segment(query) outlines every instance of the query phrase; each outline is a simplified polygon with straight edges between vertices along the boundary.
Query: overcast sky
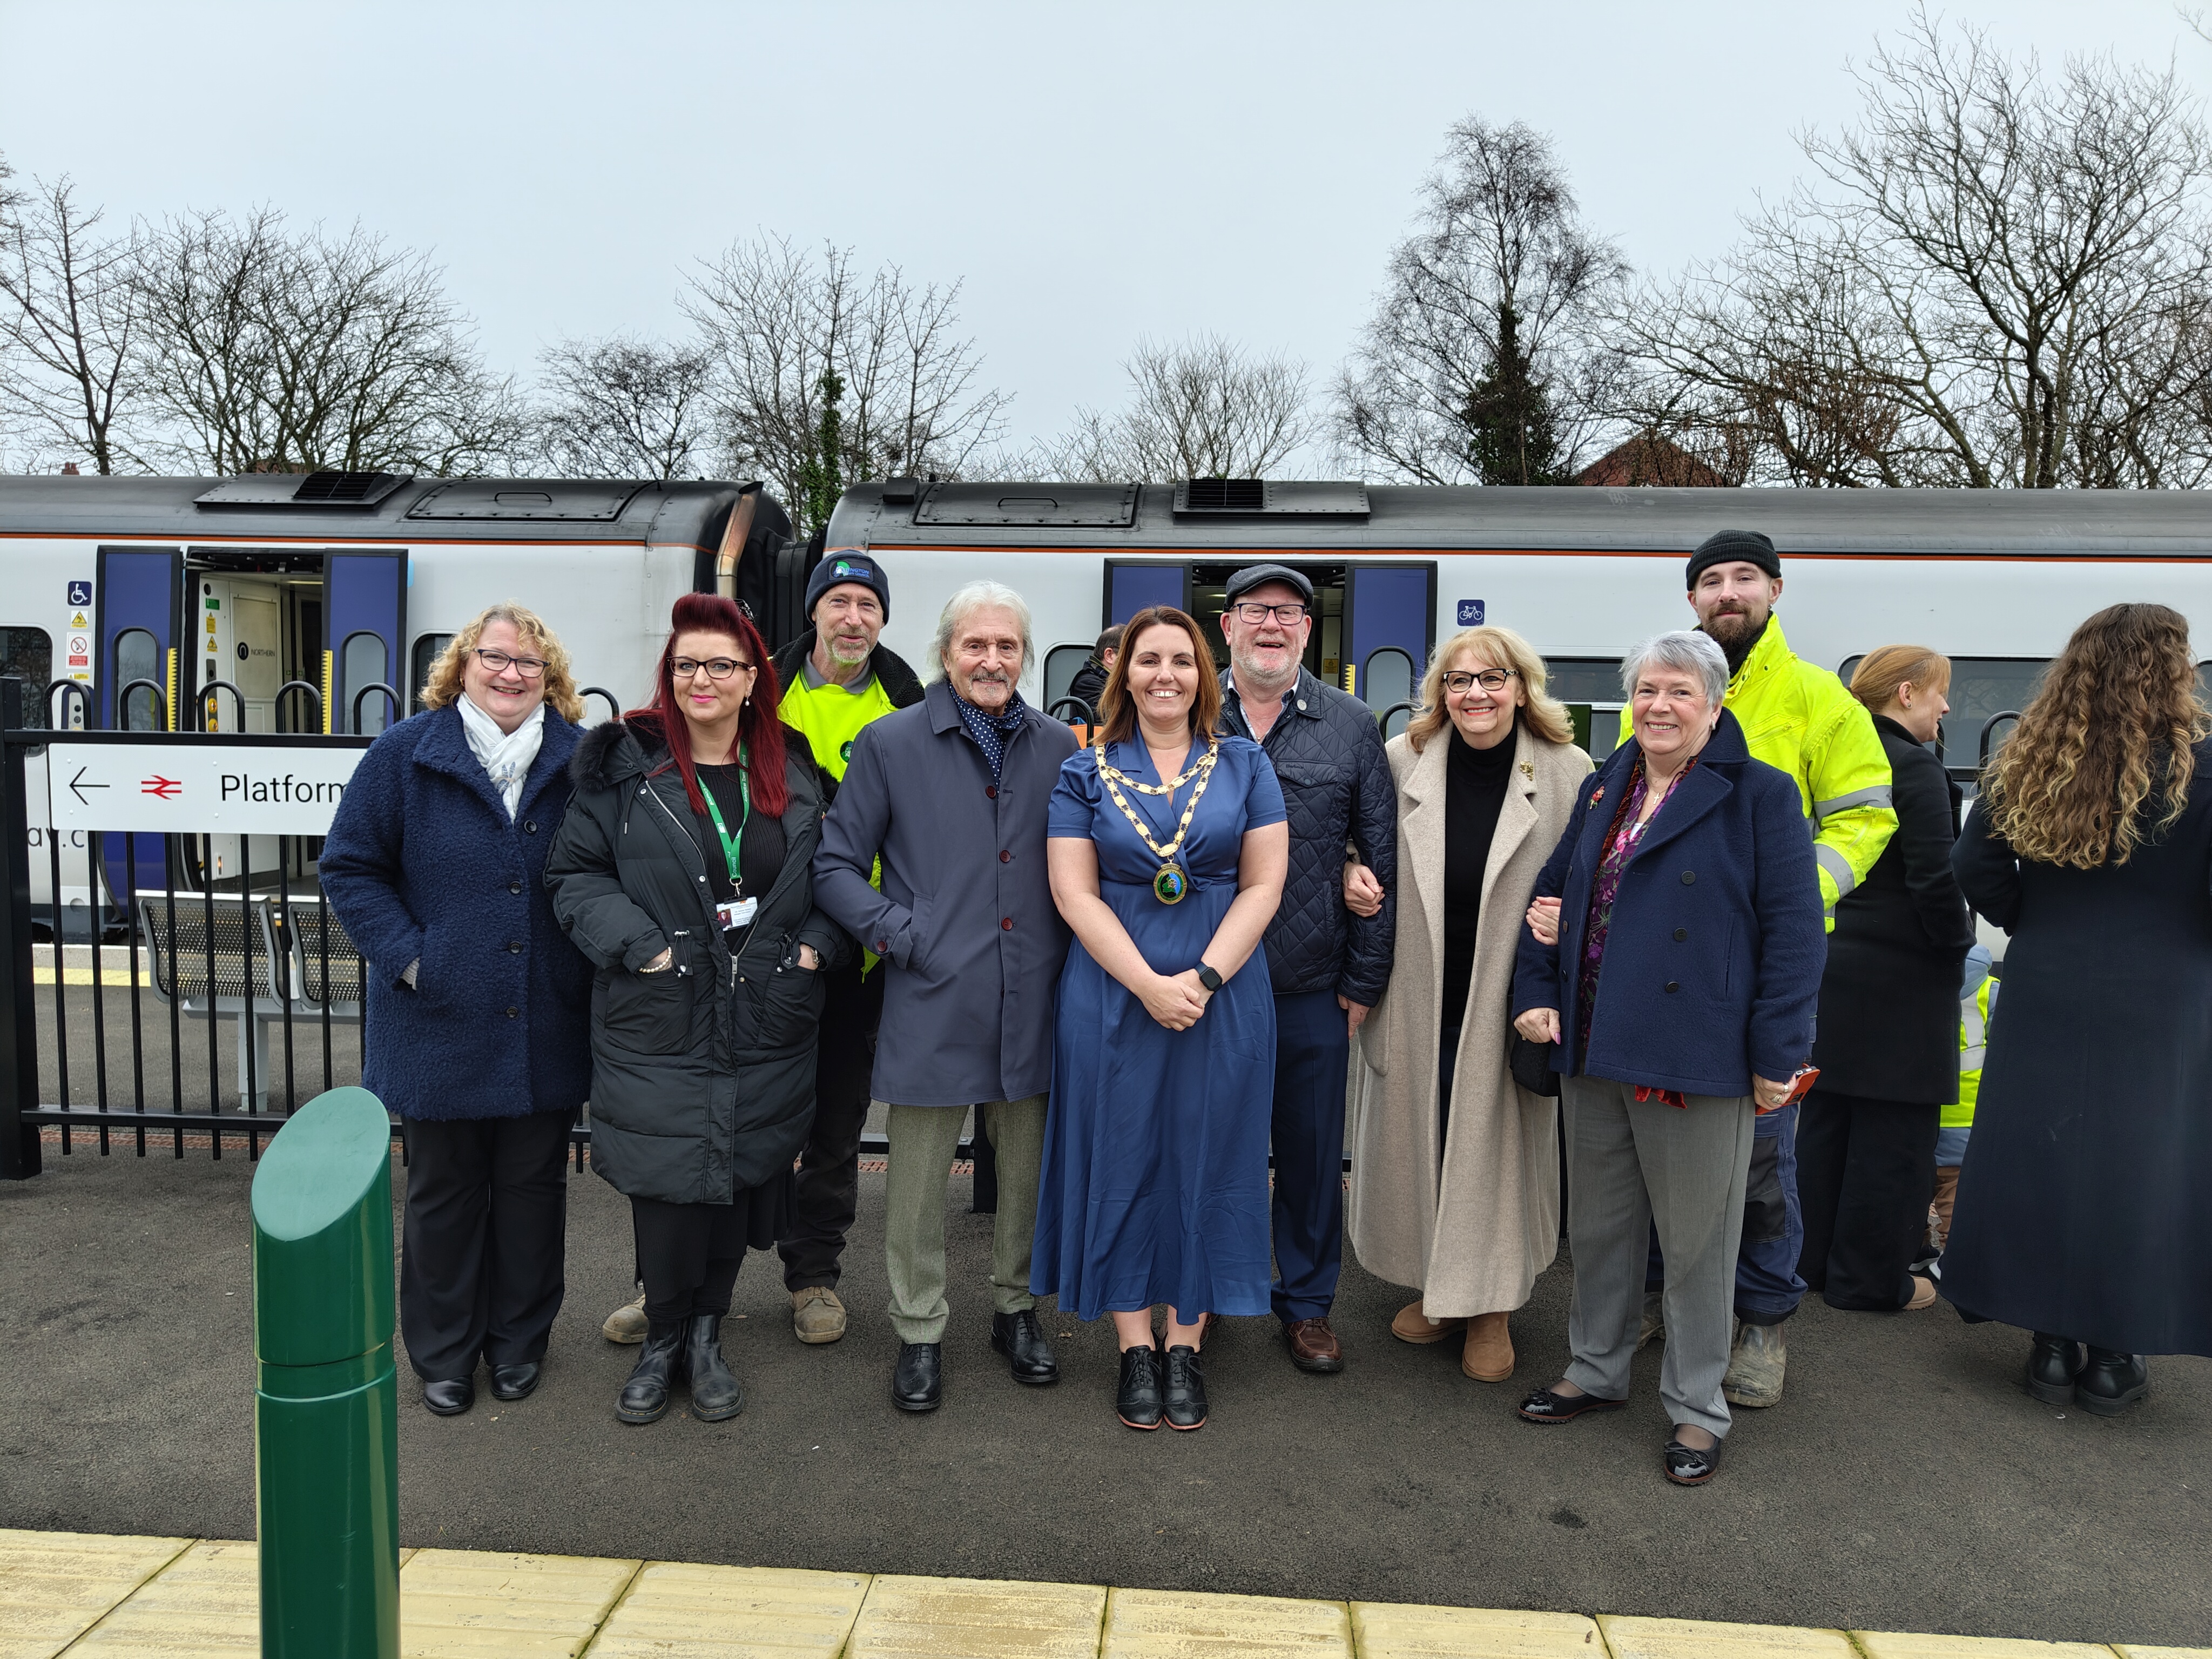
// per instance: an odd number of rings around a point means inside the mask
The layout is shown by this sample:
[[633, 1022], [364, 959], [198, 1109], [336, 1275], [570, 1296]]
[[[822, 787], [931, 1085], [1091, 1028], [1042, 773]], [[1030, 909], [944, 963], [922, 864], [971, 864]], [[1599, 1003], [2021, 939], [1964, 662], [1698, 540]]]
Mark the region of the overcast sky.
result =
[[[1796, 130], [1846, 120], [1857, 103], [1846, 65], [1908, 16], [1902, 0], [1820, 7], [1698, 0], [1506, 7], [1492, 4], [177, 4], [0, 0], [0, 149], [23, 175], [74, 174], [88, 199], [124, 216], [265, 204], [435, 251], [494, 367], [527, 375], [543, 346], [562, 337], [677, 329], [673, 299], [692, 260], [762, 231], [850, 246], [918, 279], [963, 280], [963, 320], [984, 355], [984, 379], [1012, 392], [1014, 441], [1060, 430], [1076, 406], [1119, 401], [1121, 358], [1135, 339], [1211, 331], [1304, 360], [1322, 384], [1353, 340], [1449, 124], [1468, 112], [1553, 134], [1590, 222], [1644, 269], [1668, 270], [1727, 246], [1738, 213], [1799, 175]], [[2212, 54], [2164, 0], [1979, 0], [1948, 15], [1990, 24], [2001, 44], [2056, 60], [2087, 50], [2180, 68], [2194, 88], [2212, 91]]]

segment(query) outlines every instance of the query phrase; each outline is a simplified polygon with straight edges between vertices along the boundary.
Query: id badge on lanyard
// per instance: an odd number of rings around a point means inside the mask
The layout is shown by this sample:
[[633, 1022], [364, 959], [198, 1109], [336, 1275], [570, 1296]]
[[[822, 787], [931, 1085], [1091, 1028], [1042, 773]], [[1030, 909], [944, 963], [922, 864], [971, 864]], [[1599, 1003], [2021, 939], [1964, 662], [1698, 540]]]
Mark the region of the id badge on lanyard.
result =
[[743, 896], [739, 869], [743, 836], [750, 816], [750, 787], [744, 771], [738, 772], [744, 814], [734, 835], [728, 830], [711, 788], [702, 790], [724, 854], [728, 874], [739, 896], [715, 906], [718, 923], [725, 932], [749, 926], [754, 920], [758, 909], [758, 899]]
[[725, 932], [749, 926], [753, 921], [758, 909], [758, 899], [751, 897], [744, 897], [716, 905], [716, 914], [720, 926]]

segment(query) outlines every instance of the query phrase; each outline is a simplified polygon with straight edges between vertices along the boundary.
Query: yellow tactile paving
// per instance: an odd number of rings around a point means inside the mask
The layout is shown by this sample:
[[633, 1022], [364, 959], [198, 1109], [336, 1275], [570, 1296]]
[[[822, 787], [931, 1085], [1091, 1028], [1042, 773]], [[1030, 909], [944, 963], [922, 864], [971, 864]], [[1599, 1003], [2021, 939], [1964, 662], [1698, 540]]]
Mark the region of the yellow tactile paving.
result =
[[1486, 1610], [1399, 1604], [1355, 1602], [1351, 1605], [1352, 1638], [1358, 1659], [1607, 1659], [1601, 1638], [1595, 1621], [1583, 1615], [1528, 1611]]
[[1095, 1659], [1108, 1592], [1103, 1587], [885, 1575], [872, 1579], [846, 1649], [843, 1659]]
[[1802, 1655], [1818, 1659], [1859, 1659], [1851, 1640], [1839, 1631], [1600, 1614], [1597, 1621], [1613, 1659], [1794, 1659]]
[[189, 1539], [146, 1537], [0, 1529], [0, 1659], [52, 1659], [191, 1544]]
[[651, 1562], [638, 1573], [586, 1652], [589, 1659], [794, 1659], [799, 1656], [835, 1656], [842, 1653], [871, 1582], [866, 1575]]
[[642, 1564], [639, 1560], [428, 1549], [416, 1552], [400, 1571], [402, 1659], [471, 1659], [475, 1656], [497, 1656], [503, 1659], [573, 1659], [582, 1652]]
[[1853, 1631], [1852, 1634], [1869, 1659], [2112, 1659], [2112, 1649], [2104, 1644], [2047, 1642], [2030, 1639], [1978, 1638], [1929, 1634]]
[[1107, 1659], [1272, 1659], [1273, 1656], [1325, 1659], [1352, 1654], [1349, 1610], [1343, 1602], [1212, 1594], [1115, 1589], [1109, 1595], [1104, 1639], [1098, 1652]]
[[69, 1659], [222, 1659], [225, 1656], [259, 1655], [258, 1548], [252, 1542], [204, 1541], [191, 1547], [122, 1603], [66, 1652]]

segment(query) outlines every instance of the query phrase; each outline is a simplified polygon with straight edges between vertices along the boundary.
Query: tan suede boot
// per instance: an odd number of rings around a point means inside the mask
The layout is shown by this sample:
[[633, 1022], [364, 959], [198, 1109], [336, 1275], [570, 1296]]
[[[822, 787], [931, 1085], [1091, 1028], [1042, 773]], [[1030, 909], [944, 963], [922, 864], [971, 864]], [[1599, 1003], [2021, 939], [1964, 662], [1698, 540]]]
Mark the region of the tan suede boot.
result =
[[1501, 1311], [1484, 1314], [1469, 1319], [1461, 1363], [1463, 1374], [1478, 1382], [1492, 1382], [1506, 1381], [1514, 1374], [1516, 1358], [1509, 1331], [1509, 1314]]
[[1423, 1301], [1417, 1299], [1401, 1309], [1393, 1320], [1390, 1327], [1391, 1334], [1401, 1340], [1418, 1345], [1431, 1344], [1441, 1340], [1468, 1322], [1464, 1317], [1431, 1318], [1425, 1314]]
[[648, 1322], [644, 1309], [645, 1297], [641, 1291], [634, 1300], [623, 1305], [610, 1314], [603, 1323], [603, 1334], [609, 1342], [624, 1345], [638, 1345], [645, 1341]]

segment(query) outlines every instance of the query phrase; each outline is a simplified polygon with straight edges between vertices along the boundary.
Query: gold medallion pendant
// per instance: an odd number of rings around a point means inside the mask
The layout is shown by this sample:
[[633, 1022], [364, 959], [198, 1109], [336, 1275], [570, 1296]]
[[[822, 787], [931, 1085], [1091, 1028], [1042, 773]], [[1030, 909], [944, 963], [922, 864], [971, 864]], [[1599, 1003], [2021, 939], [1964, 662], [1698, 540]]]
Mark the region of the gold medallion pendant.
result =
[[[1110, 797], [1144, 845], [1163, 862], [1150, 884], [1157, 899], [1164, 904], [1177, 904], [1190, 890], [1190, 878], [1177, 860], [1200, 801], [1212, 777], [1219, 754], [1218, 738], [1209, 738], [1204, 755], [1179, 775], [1159, 785], [1142, 785], [1108, 763], [1103, 740], [1095, 749], [1097, 770]], [[1122, 793], [1123, 786], [1145, 793], [1166, 795], [1171, 811], [1175, 789], [1194, 778], [1197, 782], [1182, 812], [1173, 836], [1164, 846], [1155, 839]]]
[[1156, 875], [1152, 884], [1156, 896], [1162, 903], [1170, 904], [1179, 902], [1188, 890], [1188, 880], [1186, 872], [1176, 863], [1171, 861], [1163, 865]]

